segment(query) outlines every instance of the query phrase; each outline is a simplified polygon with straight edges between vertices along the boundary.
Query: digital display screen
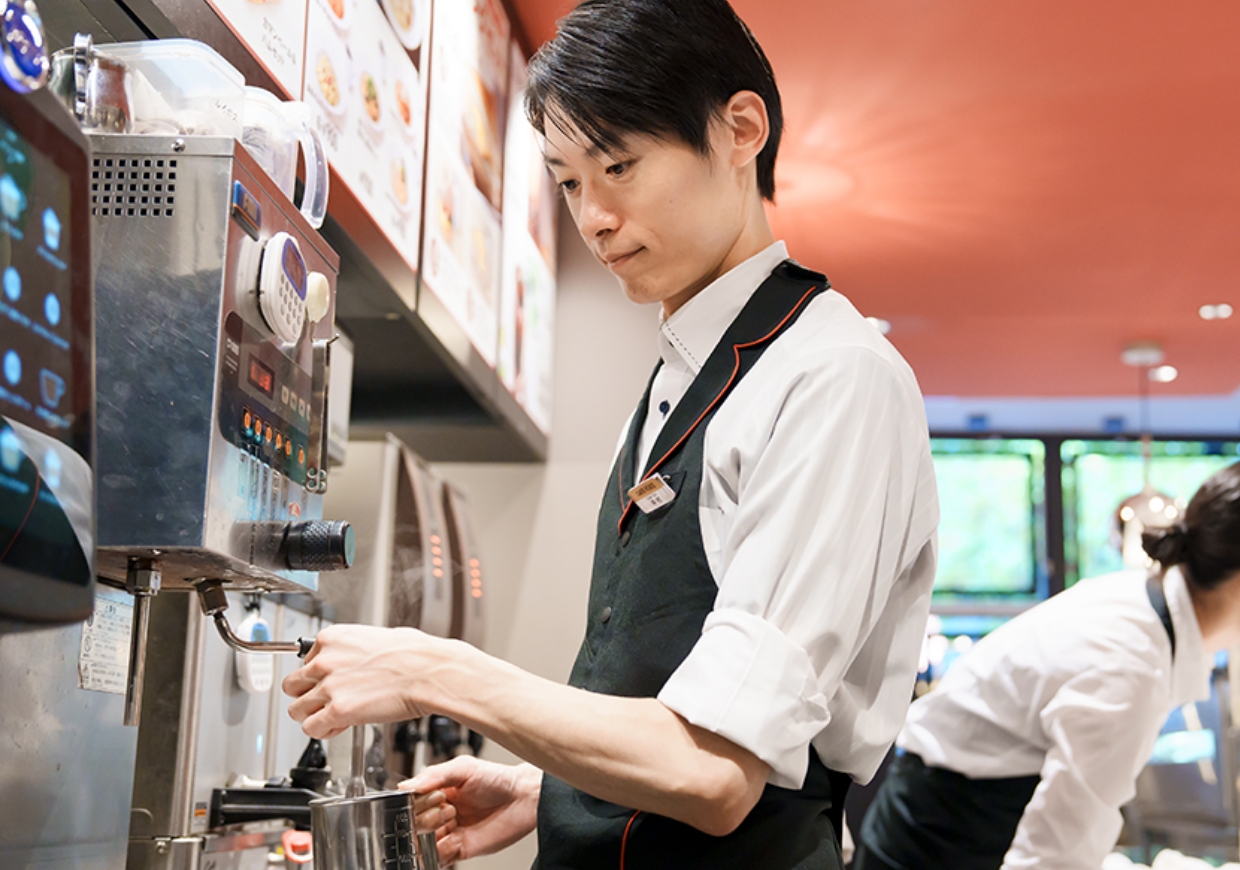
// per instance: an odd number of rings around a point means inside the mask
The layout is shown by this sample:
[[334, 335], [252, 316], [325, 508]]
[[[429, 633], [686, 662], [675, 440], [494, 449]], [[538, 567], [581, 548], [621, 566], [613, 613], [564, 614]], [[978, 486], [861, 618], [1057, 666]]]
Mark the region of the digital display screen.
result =
[[290, 240], [285, 243], [283, 251], [283, 267], [286, 275], [299, 295], [303, 300], [306, 296], [306, 265], [295, 243]]
[[73, 283], [68, 258], [73, 242], [69, 218], [70, 192], [68, 174], [33, 148], [11, 127], [0, 118], [0, 319], [3, 323], [3, 337], [0, 341], [0, 412], [69, 443], [75, 397], [71, 346], [70, 297]]
[[274, 372], [256, 358], [251, 357], [248, 372], [248, 380], [251, 385], [270, 398], [274, 398]]
[[[90, 280], [84, 192], [71, 186], [70, 172], [63, 168], [85, 158], [61, 133], [39, 125], [40, 115], [22, 116], [22, 129], [33, 129], [34, 142], [0, 112], [0, 569], [14, 569], [16, 577], [49, 577], [86, 587], [92, 582], [93, 524], [93, 473], [87, 458], [90, 454]], [[86, 185], [85, 163], [77, 185]], [[75, 196], [80, 200], [78, 213], [71, 213]]]

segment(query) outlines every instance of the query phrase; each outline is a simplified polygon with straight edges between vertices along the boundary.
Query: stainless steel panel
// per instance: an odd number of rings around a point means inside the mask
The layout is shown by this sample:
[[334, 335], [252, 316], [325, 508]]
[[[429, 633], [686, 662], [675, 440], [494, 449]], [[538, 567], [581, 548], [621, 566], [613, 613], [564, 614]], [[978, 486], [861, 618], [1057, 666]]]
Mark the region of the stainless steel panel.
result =
[[[308, 270], [324, 273], [334, 288], [339, 260], [237, 143], [221, 138], [96, 135], [92, 197], [97, 258], [100, 504], [109, 506], [100, 520], [100, 574], [123, 582], [126, 558], [135, 554], [155, 559], [168, 589], [202, 577], [222, 580], [231, 588], [296, 591], [316, 588], [315, 574], [282, 570], [267, 555], [261, 533], [265, 523], [319, 519], [323, 499], [311, 483], [318, 470], [324, 407], [311, 400], [323, 390], [327, 372], [314, 370], [315, 344], [332, 338], [335, 307], [294, 344], [283, 345], [270, 334], [258, 309], [257, 280], [265, 242], [280, 231], [296, 238]], [[272, 458], [272, 443], [242, 435], [242, 405], [271, 426], [297, 438], [298, 452]], [[237, 372], [253, 358], [275, 372], [276, 394], [264, 398]], [[241, 183], [261, 212], [256, 232], [233, 216], [234, 184]]]
[[191, 834], [191, 799], [199, 722], [198, 715], [205, 643], [208, 639], [203, 615], [194, 596], [162, 593], [151, 602], [150, 635], [133, 790], [130, 838], [137, 841], [185, 836]]
[[[118, 870], [124, 866], [137, 731], [122, 725], [124, 696], [78, 688], [83, 625], [0, 636], [0, 773], [0, 868], [55, 868], [59, 870]], [[95, 609], [131, 606], [129, 596], [112, 590], [100, 590]]]

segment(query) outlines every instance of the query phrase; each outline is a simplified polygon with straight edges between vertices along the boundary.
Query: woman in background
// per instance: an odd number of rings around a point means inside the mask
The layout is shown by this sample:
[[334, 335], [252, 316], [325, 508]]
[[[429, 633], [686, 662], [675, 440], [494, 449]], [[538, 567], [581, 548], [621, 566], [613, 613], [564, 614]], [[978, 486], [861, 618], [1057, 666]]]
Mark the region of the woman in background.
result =
[[1159, 731], [1173, 708], [1209, 697], [1209, 676], [1214, 653], [1240, 643], [1240, 466], [1239, 462], [1213, 475], [1194, 495], [1181, 523], [1143, 534], [1144, 549], [1157, 564], [1151, 572], [1129, 571], [1087, 580], [1024, 613], [988, 635], [952, 666], [938, 688], [914, 703], [897, 743], [898, 754], [861, 827], [854, 870], [1013, 870], [1027, 867], [1097, 870], [1117, 839], [1123, 822], [1118, 809], [1135, 795], [1135, 779], [1149, 758]]

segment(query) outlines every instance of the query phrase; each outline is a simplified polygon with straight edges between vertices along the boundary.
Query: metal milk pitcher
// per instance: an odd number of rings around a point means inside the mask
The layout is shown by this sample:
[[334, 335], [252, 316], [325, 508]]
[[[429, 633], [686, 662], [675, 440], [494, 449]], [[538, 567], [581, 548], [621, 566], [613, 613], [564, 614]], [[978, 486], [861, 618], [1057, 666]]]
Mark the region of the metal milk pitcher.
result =
[[345, 796], [320, 799], [310, 802], [315, 870], [440, 870], [434, 831], [417, 832], [413, 792], [387, 791], [366, 794], [364, 780], [364, 754], [365, 726], [355, 726], [353, 730], [353, 771]]

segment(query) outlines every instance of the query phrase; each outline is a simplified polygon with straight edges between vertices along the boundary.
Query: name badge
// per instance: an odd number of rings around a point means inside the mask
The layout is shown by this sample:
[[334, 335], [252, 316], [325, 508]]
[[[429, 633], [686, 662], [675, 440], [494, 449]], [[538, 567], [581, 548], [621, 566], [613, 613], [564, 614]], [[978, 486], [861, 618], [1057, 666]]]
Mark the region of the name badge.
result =
[[628, 493], [629, 498], [644, 512], [648, 514], [672, 502], [676, 495], [662, 475], [656, 475], [630, 489]]

